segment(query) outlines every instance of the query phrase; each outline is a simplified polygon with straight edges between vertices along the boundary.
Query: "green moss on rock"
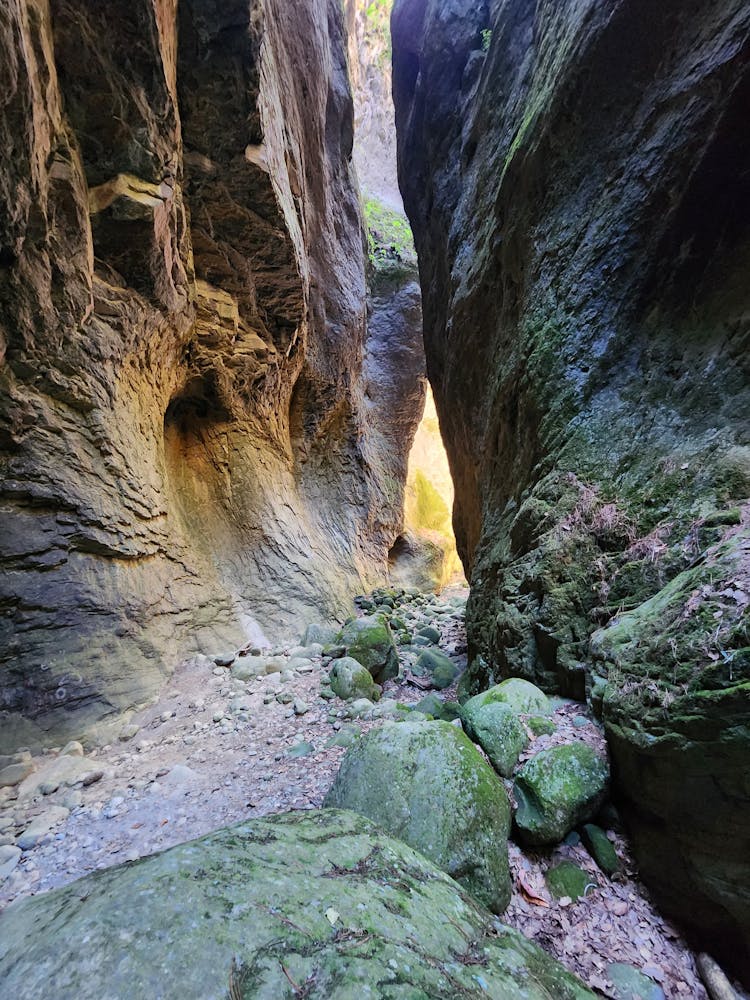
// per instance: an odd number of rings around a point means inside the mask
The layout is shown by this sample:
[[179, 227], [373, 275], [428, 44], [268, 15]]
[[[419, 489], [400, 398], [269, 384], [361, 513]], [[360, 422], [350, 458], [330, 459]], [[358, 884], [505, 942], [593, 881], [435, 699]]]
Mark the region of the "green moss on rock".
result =
[[587, 888], [593, 884], [590, 875], [573, 862], [563, 861], [549, 869], [544, 877], [550, 891], [555, 898], [568, 897], [572, 900], [576, 900], [585, 895]]
[[397, 651], [388, 622], [381, 616], [366, 616], [359, 618], [355, 618], [345, 625], [338, 640], [346, 649], [348, 655], [366, 667], [376, 681], [381, 684], [386, 680], [397, 676], [399, 664]]
[[380, 691], [374, 681], [370, 672], [361, 664], [351, 657], [344, 657], [333, 661], [330, 673], [330, 687], [336, 695], [344, 700], [349, 700], [365, 698], [376, 702], [380, 696]]
[[608, 762], [585, 743], [576, 743], [556, 747], [540, 752], [523, 766], [516, 776], [515, 793], [517, 804], [515, 823], [520, 839], [531, 845], [555, 844], [561, 841], [567, 833], [580, 823], [593, 817], [604, 801], [609, 777]]
[[495, 769], [504, 777], [510, 777], [521, 753], [528, 743], [525, 731], [517, 715], [509, 705], [503, 702], [492, 702], [482, 703], [480, 697], [471, 699], [462, 709], [461, 716], [467, 734], [482, 747]]
[[19, 902], [0, 917], [0, 977], [5, 995], [24, 1000], [54, 995], [55, 1000], [130, 1000], [135, 999], [225, 1000], [230, 982], [233, 996], [245, 1000], [291, 1000], [300, 993], [289, 980], [303, 984], [307, 1000], [344, 1000], [364, 996], [486, 1000], [486, 996], [523, 996], [529, 1000], [583, 1000], [594, 995], [550, 957], [518, 933], [497, 924], [446, 875], [407, 845], [386, 836], [362, 816], [336, 810], [285, 814], [229, 828], [136, 862], [96, 873], [63, 888]]
[[325, 800], [325, 806], [351, 809], [366, 816], [425, 855], [453, 877], [494, 912], [502, 912], [510, 898], [507, 845], [511, 811], [503, 785], [463, 732], [447, 722], [412, 723], [407, 722], [371, 731], [348, 752]]

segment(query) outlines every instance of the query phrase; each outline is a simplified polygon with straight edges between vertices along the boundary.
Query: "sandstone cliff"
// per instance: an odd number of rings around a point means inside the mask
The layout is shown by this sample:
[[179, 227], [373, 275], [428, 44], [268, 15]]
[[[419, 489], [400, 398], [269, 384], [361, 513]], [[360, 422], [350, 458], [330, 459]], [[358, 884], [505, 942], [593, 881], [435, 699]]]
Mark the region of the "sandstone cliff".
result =
[[87, 3], [77, 0], [12, 0], [0, 9], [0, 137], [4, 154], [0, 172], [0, 647], [2, 743], [12, 746], [63, 737], [153, 696], [176, 661], [193, 649], [215, 652], [314, 615], [335, 615], [362, 585], [381, 576], [401, 519], [400, 495], [383, 489], [383, 463], [404, 463], [418, 409], [404, 408], [398, 429], [377, 423], [378, 401], [364, 399], [388, 380], [376, 368], [390, 363], [382, 353], [362, 373], [367, 347], [364, 240], [358, 193], [351, 173], [352, 118], [343, 17], [338, 0], [234, 0], [221, 4], [169, 0]]
[[741, 0], [642, 3], [638, 0], [488, 0], [398, 0], [394, 10], [394, 76], [401, 188], [419, 252], [428, 365], [456, 486], [455, 534], [473, 589], [467, 619], [476, 688], [510, 673], [594, 702], [602, 714], [617, 767], [619, 793], [645, 876], [664, 904], [747, 968], [750, 937], [750, 807], [746, 771], [750, 740], [750, 503], [748, 268], [750, 261], [750, 148], [746, 119], [750, 93], [750, 8]]

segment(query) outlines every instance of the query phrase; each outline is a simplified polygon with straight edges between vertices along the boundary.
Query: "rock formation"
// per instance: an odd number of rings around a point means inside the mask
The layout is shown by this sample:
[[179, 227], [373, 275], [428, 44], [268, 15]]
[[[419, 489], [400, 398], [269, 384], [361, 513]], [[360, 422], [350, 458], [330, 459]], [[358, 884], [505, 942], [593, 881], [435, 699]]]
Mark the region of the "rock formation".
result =
[[20, 902], [1, 916], [0, 969], [5, 989], [20, 1000], [39, 997], [54, 983], [56, 1000], [145, 997], [205, 1000], [308, 997], [312, 1000], [344, 1000], [353, 996], [463, 998], [467, 1000], [520, 995], [529, 999], [589, 1000], [595, 995], [525, 936], [498, 923], [424, 856], [386, 835], [366, 819], [344, 810], [286, 813], [262, 821], [234, 826], [141, 860], [100, 872], [61, 889]]
[[[154, 695], [173, 664], [193, 648], [216, 653], [312, 613], [334, 616], [363, 582], [382, 576], [401, 521], [400, 491], [384, 488], [384, 468], [404, 467], [419, 408], [419, 392], [406, 395], [397, 423], [379, 424], [387, 354], [367, 348], [364, 239], [359, 200], [351, 169], [352, 117], [343, 15], [337, 0], [235, 0], [221, 5], [171, 1], [85, 4], [79, 0], [13, 0], [0, 11], [0, 78], [2, 85], [0, 196], [0, 610], [2, 743], [12, 747], [65, 737]], [[418, 376], [398, 366], [402, 383]]]
[[635, 0], [539, 0], [469, 4], [458, 0], [397, 0], [394, 12], [394, 78], [401, 187], [419, 255], [428, 371], [444, 431], [458, 500], [454, 518], [458, 547], [473, 588], [467, 618], [475, 690], [511, 674], [581, 698], [588, 692], [604, 716], [615, 764], [615, 780], [644, 874], [662, 902], [737, 964], [750, 968], [750, 796], [746, 775], [750, 738], [750, 502], [748, 267], [750, 260], [750, 145], [746, 123], [750, 86], [750, 8], [741, 0], [646, 3]]

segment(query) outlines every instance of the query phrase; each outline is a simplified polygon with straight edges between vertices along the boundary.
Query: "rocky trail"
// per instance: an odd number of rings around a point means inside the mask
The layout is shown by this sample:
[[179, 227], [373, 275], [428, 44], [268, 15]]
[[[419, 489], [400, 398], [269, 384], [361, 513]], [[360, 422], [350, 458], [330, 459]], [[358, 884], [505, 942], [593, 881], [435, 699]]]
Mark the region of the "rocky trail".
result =
[[[380, 592], [361, 602], [360, 612], [385, 611], [396, 631], [401, 628], [399, 676], [385, 681], [380, 701], [339, 699], [327, 683], [335, 659], [322, 653], [322, 644], [288, 644], [236, 656], [196, 657], [181, 665], [157, 703], [142, 711], [124, 727], [118, 742], [85, 753], [77, 742], [34, 757], [22, 751], [4, 763], [6, 786], [0, 789], [0, 899], [3, 906], [19, 898], [64, 885], [88, 873], [138, 859], [237, 822], [280, 812], [320, 808], [348, 748], [371, 729], [431, 717], [427, 710], [449, 714], [461, 680], [428, 695], [435, 678], [419, 673], [420, 655], [441, 650], [459, 670], [465, 668], [464, 590], [454, 589], [439, 596]], [[597, 817], [616, 852], [616, 872], [607, 876], [574, 830], [557, 847], [536, 849], [509, 842], [512, 896], [502, 920], [539, 944], [601, 995], [616, 998], [705, 997], [692, 954], [677, 929], [657, 913], [639, 879], [613, 807], [607, 807]], [[551, 698], [552, 715], [541, 728], [526, 718], [529, 743], [519, 756], [517, 768], [544, 750], [581, 742], [606, 755], [604, 735], [585, 704]]]

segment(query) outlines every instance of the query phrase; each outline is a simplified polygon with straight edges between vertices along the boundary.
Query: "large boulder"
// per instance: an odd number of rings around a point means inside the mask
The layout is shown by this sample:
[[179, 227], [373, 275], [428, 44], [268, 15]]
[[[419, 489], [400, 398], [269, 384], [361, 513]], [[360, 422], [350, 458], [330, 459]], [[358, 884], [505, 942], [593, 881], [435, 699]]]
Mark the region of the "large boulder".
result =
[[334, 693], [339, 697], [345, 700], [364, 698], [374, 701], [379, 700], [380, 692], [369, 671], [356, 660], [350, 657], [341, 657], [333, 662], [330, 673], [330, 686]]
[[509, 678], [504, 681], [474, 696], [464, 703], [464, 711], [470, 714], [480, 707], [493, 703], [502, 703], [506, 705], [516, 714], [525, 714], [542, 715], [550, 713], [550, 705], [547, 696], [535, 685], [521, 678]]
[[528, 743], [528, 737], [517, 715], [510, 706], [502, 702], [492, 702], [482, 703], [473, 697], [461, 710], [461, 717], [465, 730], [470, 737], [482, 747], [496, 770], [505, 777], [510, 777], [521, 753]]
[[59, 1000], [131, 1000], [136, 996], [158, 1000], [291, 1000], [303, 990], [308, 1000], [348, 1000], [357, 996], [436, 998], [459, 996], [471, 1000], [521, 995], [528, 1000], [583, 1000], [594, 996], [552, 959], [518, 933], [500, 925], [423, 856], [380, 832], [367, 819], [345, 811], [288, 814], [233, 827], [130, 864], [96, 873], [63, 888], [19, 902], [0, 917], [0, 978], [5, 996], [28, 1000], [50, 995]]
[[462, 731], [445, 721], [392, 723], [367, 734], [347, 754], [325, 800], [325, 806], [350, 809], [369, 817], [390, 834], [399, 838], [427, 856], [494, 912], [502, 913], [510, 898], [507, 844], [511, 811], [503, 785]]
[[346, 649], [348, 655], [367, 668], [374, 679], [379, 683], [398, 675], [399, 661], [392, 633], [386, 619], [378, 614], [352, 619], [342, 630], [339, 641]]
[[532, 845], [554, 844], [560, 841], [577, 825], [592, 818], [604, 802], [609, 776], [608, 762], [589, 746], [580, 742], [555, 747], [540, 752], [525, 764], [516, 776], [515, 793], [517, 808], [514, 819], [521, 840]]

